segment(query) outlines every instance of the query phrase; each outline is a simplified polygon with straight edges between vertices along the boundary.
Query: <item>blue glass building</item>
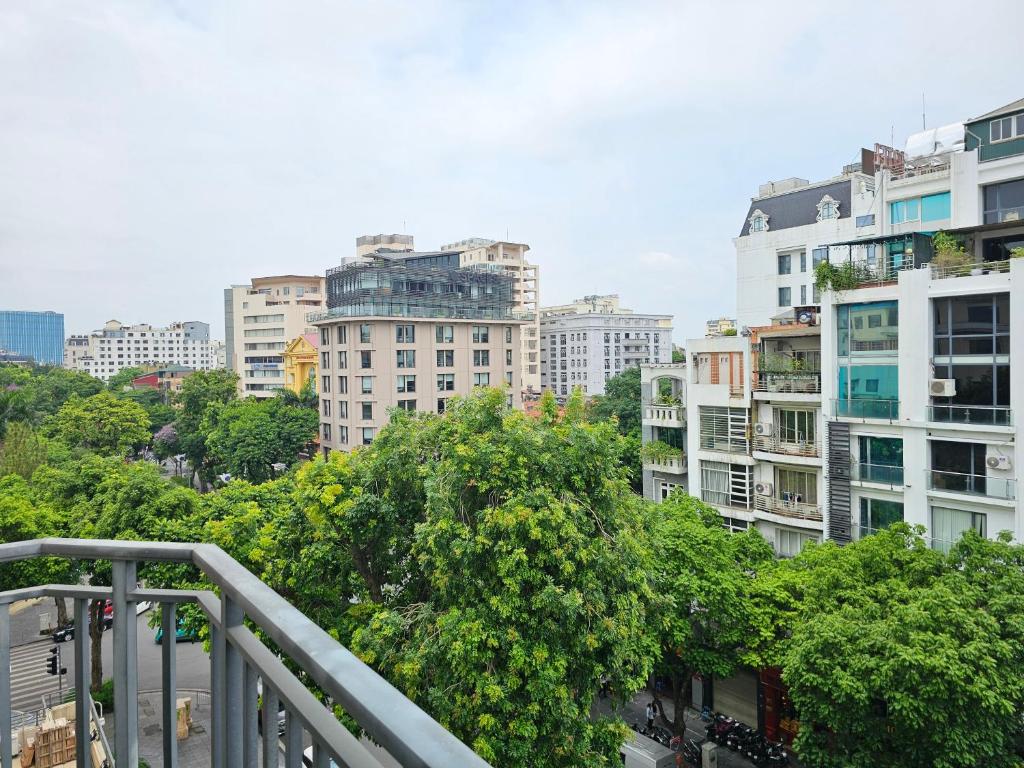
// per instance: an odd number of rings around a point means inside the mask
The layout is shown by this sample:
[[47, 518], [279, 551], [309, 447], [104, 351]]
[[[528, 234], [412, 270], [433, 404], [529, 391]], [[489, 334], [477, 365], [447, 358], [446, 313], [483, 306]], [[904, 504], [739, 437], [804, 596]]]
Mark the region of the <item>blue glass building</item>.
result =
[[37, 363], [58, 366], [63, 365], [64, 329], [64, 314], [48, 311], [20, 311], [0, 310], [0, 349], [30, 357]]

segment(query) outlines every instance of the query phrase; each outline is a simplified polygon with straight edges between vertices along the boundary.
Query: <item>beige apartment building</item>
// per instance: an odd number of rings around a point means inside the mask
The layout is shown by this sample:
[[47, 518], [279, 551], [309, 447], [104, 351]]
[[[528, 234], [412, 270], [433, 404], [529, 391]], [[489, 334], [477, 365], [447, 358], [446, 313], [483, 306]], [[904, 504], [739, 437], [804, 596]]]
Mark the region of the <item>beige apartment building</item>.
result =
[[325, 305], [325, 278], [321, 276], [283, 275], [255, 278], [247, 285], [234, 285], [224, 290], [226, 347], [225, 354], [226, 366], [240, 375], [239, 392], [240, 396], [273, 397], [285, 384], [283, 353], [288, 342], [301, 335], [315, 330], [307, 321], [307, 314], [321, 310]]
[[476, 238], [471, 238], [442, 246], [441, 251], [455, 251], [460, 253], [461, 266], [469, 266], [487, 264], [498, 266], [513, 279], [513, 303], [517, 311], [530, 314], [534, 319], [522, 325], [521, 364], [523, 375], [523, 389], [531, 393], [539, 393], [541, 388], [540, 334], [539, 313], [539, 267], [528, 261], [526, 255], [530, 248], [527, 244]]
[[475, 387], [506, 386], [511, 407], [521, 407], [520, 337], [523, 321], [507, 319], [499, 321], [478, 320], [365, 317], [325, 318], [315, 321], [319, 334], [319, 379], [321, 423], [320, 436], [322, 450], [349, 450], [356, 446], [369, 444], [388, 421], [391, 408], [443, 413], [450, 397], [469, 394]]

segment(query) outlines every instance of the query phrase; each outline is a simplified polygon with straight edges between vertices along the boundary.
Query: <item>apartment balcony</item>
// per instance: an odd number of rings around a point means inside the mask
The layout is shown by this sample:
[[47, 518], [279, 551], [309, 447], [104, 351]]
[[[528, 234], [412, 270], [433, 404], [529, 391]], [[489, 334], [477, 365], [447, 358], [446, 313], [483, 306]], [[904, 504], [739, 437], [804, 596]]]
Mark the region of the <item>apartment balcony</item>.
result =
[[642, 462], [642, 467], [646, 471], [674, 474], [681, 475], [687, 472], [685, 456], [681, 455], [669, 458], [645, 458]]
[[820, 371], [778, 372], [762, 371], [757, 374], [753, 387], [755, 399], [768, 400], [803, 401], [820, 399], [821, 385], [821, 375]]
[[821, 444], [819, 440], [789, 440], [776, 435], [755, 435], [753, 439], [753, 451], [783, 456], [811, 458], [821, 458]]
[[813, 521], [822, 521], [822, 510], [820, 506], [799, 501], [778, 498], [773, 496], [767, 496], [755, 493], [754, 506], [755, 510], [785, 517]]
[[977, 498], [986, 498], [1004, 501], [1012, 501], [1016, 499], [1016, 479], [948, 471], [928, 470], [928, 490], [957, 494]]
[[1010, 260], [990, 261], [960, 265], [941, 266], [931, 263], [931, 273], [932, 279], [942, 279], [959, 277], [976, 276], [990, 274], [1008, 273], [1010, 269]]
[[[90, 600], [113, 599], [114, 754], [117, 766], [139, 765], [139, 733], [136, 604], [147, 600], [159, 606], [164, 637], [176, 635], [176, 607], [183, 603], [197, 603], [211, 624], [211, 765], [226, 768], [278, 768], [280, 742], [276, 728], [258, 729], [258, 710], [262, 704], [262, 723], [277, 723], [279, 709], [284, 711], [284, 766], [302, 766], [305, 734], [313, 741], [313, 766], [381, 766], [379, 760], [306, 687], [303, 680], [313, 681], [401, 765], [440, 768], [457, 765], [484, 768], [488, 764], [290, 604], [215, 545], [199, 544], [63, 539], [44, 539], [0, 544], [0, 562], [8, 563], [42, 557], [112, 561], [112, 588], [81, 585], [46, 585], [0, 592], [0, 768], [11, 767], [11, 693], [10, 604], [25, 599], [61, 597], [73, 599], [76, 627], [87, 626]], [[89, 632], [74, 633], [74, 687], [77, 767], [89, 766], [86, 747], [91, 743], [90, 650]], [[138, 589], [136, 564], [151, 561], [186, 563], [198, 568], [218, 591]], [[175, 642], [164, 642], [161, 647], [163, 766], [178, 766], [176, 731], [176, 691]], [[301, 670], [302, 680], [247, 627], [246, 620], [260, 629]]]
[[928, 407], [928, 421], [936, 423], [943, 423], [969, 425], [1009, 427], [1013, 425], [1011, 408], [1003, 406], [947, 404], [937, 405], [933, 404]]
[[644, 426], [682, 428], [686, 427], [685, 412], [685, 407], [681, 405], [645, 405], [642, 422]]
[[904, 471], [902, 466], [898, 466], [857, 462], [851, 462], [850, 475], [850, 481], [886, 486], [891, 489], [902, 489], [904, 485]]
[[867, 421], [884, 421], [893, 422], [899, 419], [899, 401], [888, 399], [832, 399], [832, 400], [832, 417], [845, 419]]

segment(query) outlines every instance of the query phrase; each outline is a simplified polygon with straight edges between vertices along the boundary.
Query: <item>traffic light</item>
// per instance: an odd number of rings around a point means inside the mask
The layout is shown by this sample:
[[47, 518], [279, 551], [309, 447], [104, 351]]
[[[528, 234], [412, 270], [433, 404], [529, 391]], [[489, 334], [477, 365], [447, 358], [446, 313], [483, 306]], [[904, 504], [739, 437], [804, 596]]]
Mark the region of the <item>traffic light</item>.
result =
[[50, 656], [47, 660], [47, 671], [49, 675], [58, 675], [58, 656], [59, 650], [55, 645], [49, 652]]

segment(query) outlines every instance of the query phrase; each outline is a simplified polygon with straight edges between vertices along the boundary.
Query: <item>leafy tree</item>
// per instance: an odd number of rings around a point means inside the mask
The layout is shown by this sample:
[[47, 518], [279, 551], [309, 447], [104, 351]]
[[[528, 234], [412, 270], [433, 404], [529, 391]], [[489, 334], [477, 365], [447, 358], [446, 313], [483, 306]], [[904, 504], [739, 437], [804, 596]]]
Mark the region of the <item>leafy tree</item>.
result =
[[175, 425], [182, 452], [186, 455], [194, 475], [198, 474], [204, 492], [216, 473], [216, 467], [209, 460], [203, 422], [209, 405], [228, 403], [237, 397], [238, 376], [232, 371], [217, 369], [209, 371], [197, 371], [186, 378], [174, 399], [180, 409]]
[[685, 351], [680, 349], [673, 348], [672, 353], [672, 363], [681, 363], [685, 362]]
[[138, 367], [130, 367], [122, 369], [108, 379], [107, 384], [107, 389], [112, 392], [119, 393], [123, 392], [126, 387], [130, 387], [134, 379], [145, 374], [143, 369]]
[[305, 382], [298, 393], [288, 388], [284, 388], [278, 391], [277, 397], [281, 399], [288, 405], [303, 407], [314, 409], [318, 409], [320, 404], [319, 397], [314, 382], [310, 379]]
[[774, 554], [770, 545], [753, 528], [735, 535], [724, 528], [718, 511], [693, 497], [677, 492], [657, 507], [658, 515], [655, 531], [655, 582], [657, 593], [667, 598], [659, 619], [659, 637], [662, 649], [657, 671], [671, 680], [675, 719], [662, 718], [676, 735], [685, 735], [684, 711], [691, 698], [692, 678], [694, 674], [728, 677], [735, 673], [743, 657], [751, 633], [753, 586], [757, 572], [772, 563]]
[[353, 537], [374, 536], [368, 566], [376, 587], [364, 583], [359, 597], [379, 605], [368, 626], [356, 628], [352, 643], [357, 652], [486, 759], [517, 766], [617, 765], [619, 747], [628, 732], [620, 721], [590, 717], [602, 673], [623, 696], [633, 693], [648, 676], [655, 648], [648, 626], [654, 596], [649, 580], [650, 556], [645, 503], [631, 492], [618, 459], [621, 441], [611, 423], [591, 424], [569, 415], [552, 425], [506, 409], [501, 391], [489, 390], [453, 403], [444, 416], [396, 414], [372, 445], [350, 458], [333, 454], [326, 462], [319, 458], [299, 471], [298, 490], [312, 520], [350, 548]]
[[178, 454], [181, 447], [175, 424], [171, 423], [163, 426], [154, 434], [153, 441], [153, 445], [154, 451], [157, 457], [162, 460]]
[[17, 474], [28, 480], [34, 471], [46, 461], [48, 454], [47, 443], [45, 439], [25, 422], [15, 422], [8, 425], [6, 435], [0, 447], [0, 477], [10, 474]]
[[177, 416], [176, 410], [166, 403], [169, 399], [169, 393], [165, 390], [146, 388], [137, 390], [131, 389], [117, 393], [119, 398], [133, 401], [142, 406], [150, 418], [151, 428], [154, 434], [164, 426], [174, 421]]
[[1024, 707], [1022, 610], [1024, 606], [1024, 548], [1005, 542], [986, 542], [969, 533], [948, 557], [934, 551], [908, 526], [901, 524], [842, 548], [830, 543], [810, 547], [764, 576], [766, 601], [780, 608], [787, 631], [773, 632], [790, 695], [802, 723], [795, 745], [804, 765], [830, 768], [921, 765], [949, 768], [1020, 765], [1016, 747], [1023, 731], [1019, 713]]
[[6, 386], [0, 386], [0, 438], [3, 438], [9, 425], [13, 423], [19, 423], [31, 425], [38, 422], [38, 416], [34, 408], [31, 393], [24, 386], [9, 382]]
[[642, 468], [640, 450], [642, 441], [641, 434], [641, 375], [639, 367], [633, 366], [605, 382], [605, 395], [594, 396], [589, 412], [591, 420], [596, 421], [615, 419], [619, 433], [627, 439], [620, 444], [621, 451], [619, 460], [628, 470], [633, 489], [638, 492], [642, 492]]
[[215, 462], [234, 476], [254, 482], [261, 482], [273, 477], [273, 463], [294, 464], [299, 452], [315, 438], [319, 420], [318, 412], [307, 408], [287, 405], [282, 399], [275, 398], [262, 401], [251, 398], [209, 408], [201, 429], [206, 433], [207, 450]]
[[124, 455], [134, 448], [148, 443], [150, 437], [148, 417], [142, 407], [130, 401], [121, 400], [108, 392], [101, 392], [85, 399], [73, 394], [60, 409], [54, 418], [51, 427], [55, 435], [69, 446], [82, 448], [106, 455]]

